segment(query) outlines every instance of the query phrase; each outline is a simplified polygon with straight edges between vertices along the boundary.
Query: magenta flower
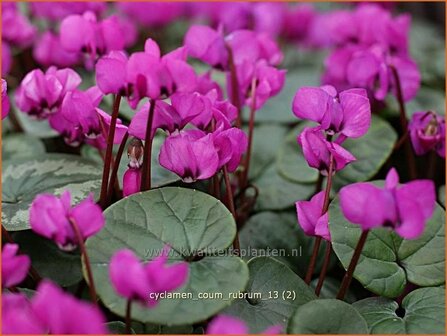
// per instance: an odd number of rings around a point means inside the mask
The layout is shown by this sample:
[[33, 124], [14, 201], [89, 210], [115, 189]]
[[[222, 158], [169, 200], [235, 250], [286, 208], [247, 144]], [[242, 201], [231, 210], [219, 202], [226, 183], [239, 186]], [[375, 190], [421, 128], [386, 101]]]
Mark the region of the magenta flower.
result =
[[215, 97], [219, 100], [223, 100], [224, 95], [223, 94], [222, 89], [218, 83], [211, 78], [211, 70], [201, 75], [197, 75], [197, 85], [196, 92], [197, 92], [204, 95], [208, 94], [210, 91], [215, 90], [216, 92], [217, 97]]
[[356, 160], [352, 154], [336, 143], [327, 141], [322, 131], [319, 127], [314, 128], [305, 128], [297, 138], [298, 144], [302, 147], [304, 156], [309, 166], [317, 169], [324, 175], [328, 174], [330, 163], [331, 154], [334, 162], [333, 167], [333, 172], [341, 170], [348, 164]]
[[[210, 322], [207, 329], [206, 334], [234, 335], [245, 335], [249, 334], [249, 329], [246, 325], [245, 322], [234, 317], [225, 315], [219, 315]], [[281, 333], [284, 327], [277, 325], [268, 328], [260, 334], [268, 334], [272, 335]]]
[[219, 165], [219, 157], [216, 149], [214, 145], [212, 134], [205, 135], [204, 133], [198, 130], [181, 131], [179, 135], [172, 135], [167, 138], [163, 144], [160, 151], [159, 158], [160, 165], [181, 177], [184, 182], [191, 183], [197, 180], [202, 180], [207, 179], [212, 176], [218, 171]]
[[70, 15], [75, 14], [82, 14], [87, 11], [91, 11], [98, 15], [102, 13], [106, 8], [107, 3], [97, 2], [52, 2], [30, 2], [30, 8], [32, 12], [32, 15], [38, 18], [45, 19], [52, 21], [57, 21], [61, 20]]
[[126, 14], [130, 19], [134, 20], [139, 24], [145, 27], [155, 28], [156, 27], [161, 27], [173, 21], [183, 15], [185, 10], [185, 3], [179, 2], [117, 2], [118, 9]]
[[16, 92], [16, 102], [19, 109], [24, 112], [30, 115], [41, 119], [49, 117], [59, 112], [61, 104], [67, 92], [74, 90], [78, 87], [81, 82], [80, 76], [74, 71], [70, 69], [62, 69], [58, 70], [54, 67], [50, 67], [44, 74], [39, 68], [32, 71], [25, 76]]
[[42, 335], [47, 333], [48, 329], [39, 319], [36, 315], [27, 297], [23, 294], [2, 293], [2, 334], [10, 334], [14, 335], [23, 334], [40, 334]]
[[397, 234], [406, 239], [417, 239], [424, 231], [426, 221], [431, 218], [435, 207], [436, 196], [434, 183], [430, 180], [416, 180], [399, 186], [399, 176], [394, 168], [389, 171], [386, 179], [385, 186], [381, 188], [369, 183], [356, 183], [343, 187], [340, 191], [340, 203], [341, 209], [345, 217], [351, 222], [360, 225], [363, 230], [367, 230], [381, 226], [390, 227], [395, 230]]
[[227, 165], [229, 172], [234, 172], [237, 168], [241, 160], [242, 156], [248, 148], [248, 138], [244, 131], [235, 127], [233, 127], [225, 130], [219, 129], [216, 132], [212, 133], [214, 140], [214, 145], [217, 150], [218, 155], [219, 159], [219, 168]]
[[10, 103], [9, 98], [7, 94], [7, 82], [3, 79], [1, 79], [1, 83], [2, 99], [2, 119], [6, 118], [8, 116], [10, 109]]
[[88, 11], [81, 15], [70, 15], [63, 20], [60, 27], [60, 40], [64, 49], [71, 52], [81, 52], [87, 55], [86, 64], [88, 68], [92, 68], [95, 61], [99, 56], [106, 54], [112, 50], [122, 50], [125, 45], [125, 38], [123, 34], [123, 30], [119, 23], [118, 18], [114, 16], [109, 17], [99, 22], [92, 11]]
[[86, 239], [101, 230], [105, 223], [105, 220], [100, 207], [94, 201], [92, 195], [74, 207], [71, 206], [71, 196], [69, 191], [65, 191], [59, 198], [50, 194], [39, 194], [34, 200], [30, 208], [30, 224], [33, 231], [49, 239], [54, 240], [59, 247], [64, 250], [72, 250], [79, 244], [73, 228], [72, 222], [75, 222], [79, 228], [82, 238]]
[[11, 54], [10, 46], [2, 40], [2, 45], [1, 66], [2, 66], [1, 70], [1, 74], [2, 76], [6, 76], [9, 72], [10, 71], [13, 60]]
[[35, 43], [33, 51], [33, 55], [37, 62], [46, 67], [52, 66], [53, 65], [57, 67], [67, 67], [72, 66], [80, 62], [80, 53], [67, 51], [62, 47], [59, 37], [50, 31], [47, 31], [41, 35]]
[[129, 167], [125, 172], [123, 176], [123, 196], [126, 197], [136, 193], [140, 191], [142, 174], [140, 167], [136, 168]]
[[27, 274], [31, 264], [30, 258], [26, 255], [18, 255], [19, 246], [16, 244], [5, 244], [2, 250], [2, 288], [8, 288], [20, 284], [25, 278]]
[[151, 295], [152, 293], [171, 292], [183, 286], [187, 280], [189, 272], [189, 268], [187, 262], [181, 262], [169, 265], [167, 264], [169, 248], [164, 247], [161, 255], [144, 265], [131, 250], [122, 250], [116, 253], [111, 259], [109, 272], [112, 283], [118, 294], [130, 300], [137, 300], [143, 305], [152, 307], [158, 304], [157, 300]]
[[32, 43], [36, 32], [36, 28], [32, 25], [26, 17], [22, 15], [16, 4], [11, 2], [8, 3], [2, 2], [2, 40], [7, 42], [12, 45], [15, 45], [21, 47], [25, 47]]
[[312, 24], [316, 18], [317, 14], [313, 6], [309, 4], [301, 4], [295, 5], [288, 9], [285, 14], [284, 23], [282, 32], [284, 36], [290, 40], [298, 42], [306, 42], [308, 39], [309, 32]]
[[412, 118], [409, 124], [409, 129], [411, 140], [414, 150], [417, 155], [423, 155], [433, 150], [437, 152], [439, 156], [445, 158], [445, 118], [442, 116], [430, 111], [426, 112], [417, 112], [412, 115]]
[[304, 87], [298, 90], [294, 98], [292, 108], [294, 113], [298, 118], [311, 120], [320, 124], [322, 129], [326, 130], [330, 134], [334, 134], [341, 133], [343, 136], [355, 138], [360, 137], [367, 133], [371, 120], [371, 113], [369, 100], [364, 89], [351, 89], [337, 93], [334, 87], [330, 86], [324, 86], [320, 87]]
[[111, 51], [110, 53], [100, 58], [96, 65], [96, 81], [98, 86], [105, 95], [111, 93], [126, 96], [128, 89], [126, 79], [127, 74], [126, 70], [128, 59], [127, 55], [122, 51]]
[[327, 241], [331, 241], [331, 237], [328, 226], [328, 211], [322, 215], [323, 204], [324, 202], [325, 192], [321, 191], [312, 197], [310, 201], [298, 201], [295, 203], [297, 212], [298, 222], [300, 226], [307, 235], [312, 236], [321, 237]]
[[60, 288], [48, 280], [44, 280], [39, 285], [36, 293], [31, 302], [32, 309], [35, 315], [42, 325], [46, 326], [49, 334], [106, 334], [105, 319], [100, 310], [92, 304], [81, 301], [66, 293]]

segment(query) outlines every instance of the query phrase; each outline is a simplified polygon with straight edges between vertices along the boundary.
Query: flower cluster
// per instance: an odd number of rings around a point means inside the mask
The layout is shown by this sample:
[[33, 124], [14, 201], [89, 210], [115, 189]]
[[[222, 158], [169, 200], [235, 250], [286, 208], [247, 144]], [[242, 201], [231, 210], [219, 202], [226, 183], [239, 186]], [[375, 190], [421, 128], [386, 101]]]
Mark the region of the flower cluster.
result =
[[366, 4], [357, 7], [354, 11], [341, 11], [333, 13], [327, 18], [331, 27], [329, 31], [330, 41], [335, 47], [325, 61], [325, 72], [322, 79], [323, 83], [333, 85], [340, 90], [352, 87], [362, 87], [368, 90], [369, 95], [382, 102], [390, 91], [397, 95], [397, 83], [394, 70], [398, 75], [404, 101], [408, 101], [416, 95], [420, 86], [420, 73], [417, 65], [412, 59], [408, 50], [408, 38], [411, 16], [403, 14], [393, 18], [389, 11], [379, 6], [371, 4]]

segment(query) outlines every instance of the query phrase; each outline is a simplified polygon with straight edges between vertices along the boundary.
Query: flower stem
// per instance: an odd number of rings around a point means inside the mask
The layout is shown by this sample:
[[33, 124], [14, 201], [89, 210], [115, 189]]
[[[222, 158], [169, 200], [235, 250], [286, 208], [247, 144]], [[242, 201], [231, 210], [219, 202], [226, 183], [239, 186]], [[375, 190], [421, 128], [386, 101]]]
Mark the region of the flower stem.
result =
[[[237, 222], [237, 217], [234, 204], [233, 194], [231, 184], [229, 177], [228, 169], [226, 165], [224, 165], [223, 168], [223, 172], [225, 183], [226, 193], [227, 197], [228, 207], [233, 216], [235, 221]], [[233, 242], [233, 247], [236, 255], [240, 255], [240, 244], [239, 239], [238, 230], [236, 227], [236, 233], [235, 238]]]
[[112, 199], [113, 193], [113, 187], [115, 184], [117, 180], [117, 176], [122, 156], [129, 136], [128, 132], [126, 132], [122, 140], [117, 153], [115, 159], [112, 171], [110, 178], [108, 189], [106, 205], [109, 205]]
[[81, 251], [81, 254], [84, 259], [85, 266], [88, 279], [90, 296], [94, 304], [97, 305], [97, 298], [94, 281], [93, 278], [90, 261], [86, 250], [84, 240], [81, 233], [76, 221], [72, 218], [69, 219], [77, 239], [78, 244]]
[[369, 231], [370, 230], [366, 230], [361, 232], [362, 233], [355, 249], [351, 260], [347, 270], [344, 277], [338, 293], [336, 299], [343, 300], [350, 285], [352, 278], [354, 272], [359, 259], [367, 238]]
[[112, 154], [114, 138], [116, 126], [118, 116], [121, 97], [120, 95], [116, 95], [113, 105], [113, 109], [111, 119], [111, 123], [110, 128], [108, 133], [107, 144], [105, 159], [103, 170], [101, 189], [99, 204], [104, 209], [106, 203], [107, 191], [109, 177], [112, 158]]
[[127, 335], [131, 334], [131, 312], [132, 300], [130, 299], [128, 299], [126, 307], [126, 311], [125, 324], [126, 324], [125, 328], [125, 332]]
[[326, 275], [330, 260], [331, 252], [332, 250], [330, 241], [326, 241], [326, 244], [325, 257], [321, 271], [317, 285], [315, 290], [315, 294], [318, 296], [320, 295], [321, 289], [323, 285]]
[[252, 147], [254, 131], [255, 118], [256, 106], [256, 78], [253, 78], [251, 85], [251, 94], [252, 102], [250, 112], [249, 127], [248, 144], [247, 153], [245, 159], [242, 179], [241, 183], [240, 190], [244, 190], [247, 186], [248, 180], [248, 175], [250, 166]]
[[236, 107], [237, 111], [237, 117], [235, 125], [236, 127], [240, 128], [242, 123], [242, 110], [240, 100], [239, 90], [239, 86], [236, 67], [234, 63], [234, 56], [231, 48], [227, 43], [226, 48], [228, 52], [228, 59], [230, 72], [231, 88], [231, 95], [232, 99], [231, 103]]
[[[322, 210], [321, 215], [325, 214], [328, 210], [330, 198], [330, 193], [332, 186], [332, 182], [334, 166], [334, 159], [331, 153], [329, 161], [330, 161], [328, 171], [328, 177], [327, 177], [325, 193]], [[311, 258], [306, 275], [305, 279], [305, 283], [308, 284], [310, 283], [314, 271], [317, 258], [322, 238], [320, 237], [316, 237], [315, 240], [313, 252]], [[324, 282], [324, 276], [322, 280]]]
[[153, 138], [152, 135], [152, 128], [156, 103], [156, 100], [150, 99], [150, 104], [147, 123], [145, 139], [143, 160], [142, 169], [141, 191], [146, 191], [151, 189], [151, 167], [152, 145]]
[[[390, 68], [394, 78], [396, 86], [396, 94], [399, 105], [400, 115], [400, 121], [403, 134], [406, 134], [408, 131], [408, 124], [405, 106], [402, 90], [400, 78], [397, 69], [391, 65]], [[416, 165], [411, 143], [409, 138], [407, 135], [405, 142], [406, 159], [407, 159], [410, 176], [411, 179], [417, 179], [417, 174]]]

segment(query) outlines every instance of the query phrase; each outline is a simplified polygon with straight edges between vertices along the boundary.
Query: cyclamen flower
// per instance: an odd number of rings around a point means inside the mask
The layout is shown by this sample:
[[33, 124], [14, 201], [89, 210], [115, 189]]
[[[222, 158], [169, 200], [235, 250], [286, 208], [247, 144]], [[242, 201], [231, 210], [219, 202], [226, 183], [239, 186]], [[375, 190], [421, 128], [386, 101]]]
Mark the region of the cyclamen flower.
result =
[[117, 2], [116, 5], [120, 11], [127, 15], [130, 19], [134, 20], [139, 24], [145, 27], [155, 28], [156, 27], [162, 27], [183, 15], [185, 11], [185, 4], [181, 2]]
[[302, 147], [304, 156], [309, 166], [318, 169], [324, 175], [328, 174], [330, 166], [330, 157], [333, 156], [333, 172], [341, 170], [348, 164], [356, 160], [354, 156], [348, 151], [335, 142], [331, 142], [326, 139], [322, 131], [319, 127], [314, 128], [305, 128], [297, 138], [298, 144]]
[[55, 34], [50, 31], [46, 31], [37, 40], [34, 46], [33, 52], [33, 56], [41, 65], [46, 66], [67, 67], [72, 66], [80, 62], [80, 54], [76, 52], [71, 52], [64, 49], [61, 44], [59, 37]]
[[8, 288], [20, 284], [25, 278], [27, 274], [31, 264], [30, 258], [26, 255], [18, 255], [19, 246], [16, 244], [5, 244], [2, 250], [2, 288]]
[[63, 20], [60, 27], [60, 40], [63, 48], [71, 52], [80, 52], [84, 53], [88, 56], [86, 64], [88, 68], [92, 68], [95, 61], [99, 56], [106, 54], [112, 50], [122, 50], [125, 45], [125, 39], [122, 29], [119, 24], [118, 18], [114, 16], [109, 17], [101, 21], [98, 21], [95, 14], [91, 11], [87, 11], [82, 15], [70, 15]]
[[327, 241], [331, 241], [331, 238], [328, 226], [328, 212], [322, 215], [323, 203], [324, 203], [325, 191], [321, 191], [312, 197], [310, 201], [298, 201], [295, 203], [297, 212], [298, 222], [300, 226], [307, 235], [321, 237]]
[[399, 176], [394, 168], [389, 171], [383, 188], [378, 187], [371, 183], [356, 183], [343, 187], [340, 191], [340, 203], [341, 209], [345, 217], [351, 222], [360, 225], [363, 230], [368, 230], [377, 227], [383, 226], [392, 228], [397, 234], [406, 239], [417, 239], [424, 231], [426, 221], [431, 218], [435, 207], [436, 196], [434, 183], [430, 180], [416, 180], [405, 184], [399, 185]]
[[61, 104], [67, 92], [74, 90], [78, 87], [81, 82], [81, 77], [74, 71], [70, 69], [62, 69], [58, 70], [54, 67], [50, 67], [44, 74], [39, 68], [32, 71], [25, 76], [16, 92], [16, 102], [19, 109], [24, 112], [39, 119], [43, 119], [51, 116], [59, 112]]
[[128, 167], [123, 176], [123, 196], [126, 197], [136, 193], [140, 191], [141, 184], [142, 174], [141, 168], [134, 168]]
[[183, 286], [187, 280], [189, 272], [189, 265], [185, 262], [181, 262], [169, 265], [167, 264], [169, 248], [164, 248], [162, 254], [144, 265], [131, 250], [122, 250], [116, 253], [111, 259], [109, 272], [112, 283], [118, 294], [130, 300], [136, 300], [143, 305], [153, 307], [157, 305], [157, 300], [151, 297], [151, 293], [171, 292]]
[[417, 155], [423, 155], [431, 151], [436, 151], [439, 156], [445, 158], [445, 118], [442, 116], [430, 111], [426, 112], [417, 112], [413, 114], [409, 124], [409, 132], [414, 150]]
[[14, 45], [21, 47], [25, 47], [32, 43], [36, 32], [36, 29], [29, 21], [25, 16], [23, 16], [17, 7], [17, 4], [9, 2], [9, 3], [2, 2], [2, 40]]
[[2, 296], [2, 333], [7, 334], [106, 334], [105, 319], [100, 310], [92, 304], [81, 301], [68, 294], [51, 282], [47, 280], [43, 280], [38, 287], [36, 293], [30, 301], [23, 294], [6, 294]]
[[371, 120], [371, 113], [369, 100], [364, 89], [351, 89], [338, 93], [333, 86], [323, 86], [321, 87], [304, 87], [298, 90], [294, 98], [292, 108], [294, 113], [298, 118], [311, 120], [320, 124], [322, 129], [326, 130], [330, 134], [335, 134], [340, 133], [345, 137], [357, 138], [366, 134], [370, 126]]
[[106, 3], [98, 2], [52, 2], [31, 2], [29, 3], [32, 14], [35, 17], [52, 21], [57, 21], [61, 20], [70, 15], [75, 14], [82, 14], [87, 11], [91, 11], [98, 15], [106, 10]]
[[222, 166], [227, 165], [229, 172], [234, 172], [239, 165], [243, 154], [248, 148], [248, 138], [244, 131], [238, 128], [234, 127], [224, 130], [221, 128], [212, 133], [214, 140], [214, 145], [217, 150], [219, 159], [219, 167], [224, 167]]
[[2, 76], [6, 76], [9, 72], [10, 71], [13, 60], [11, 54], [10, 46], [2, 40], [2, 44], [1, 67], [1, 74]]
[[94, 201], [92, 195], [75, 206], [71, 207], [71, 196], [69, 191], [64, 191], [60, 197], [49, 194], [39, 194], [33, 201], [30, 208], [30, 224], [33, 231], [49, 239], [54, 240], [59, 247], [64, 250], [73, 250], [78, 244], [78, 240], [74, 231], [72, 222], [75, 222], [79, 229], [81, 235], [84, 240], [100, 231], [105, 224], [105, 220], [100, 207]]
[[[244, 335], [249, 334], [249, 329], [245, 323], [237, 318], [231, 316], [223, 315], [217, 315], [209, 324], [207, 329], [206, 334], [233, 335]], [[260, 334], [267, 334], [272, 335], [281, 333], [284, 327], [277, 325], [268, 328]]]
[[3, 79], [1, 79], [1, 83], [2, 99], [2, 119], [6, 118], [8, 116], [10, 109], [10, 103], [9, 98], [7, 94], [7, 82]]
[[197, 180], [202, 180], [207, 179], [215, 174], [219, 167], [219, 157], [216, 149], [214, 145], [212, 134], [205, 135], [204, 133], [198, 130], [181, 131], [178, 135], [168, 137], [163, 144], [160, 150], [159, 159], [160, 165], [181, 177], [184, 182], [191, 183]]

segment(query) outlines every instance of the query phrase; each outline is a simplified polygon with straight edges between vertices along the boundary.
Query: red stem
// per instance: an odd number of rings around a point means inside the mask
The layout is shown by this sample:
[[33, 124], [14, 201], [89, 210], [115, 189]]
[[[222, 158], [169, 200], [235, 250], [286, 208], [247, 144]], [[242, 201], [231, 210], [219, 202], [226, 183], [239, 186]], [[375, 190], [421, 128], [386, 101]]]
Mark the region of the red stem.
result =
[[81, 251], [81, 254], [84, 259], [85, 266], [88, 279], [90, 296], [94, 304], [97, 305], [97, 297], [93, 278], [93, 274], [92, 274], [90, 261], [86, 250], [84, 240], [81, 233], [79, 228], [76, 222], [73, 218], [70, 218], [69, 220], [75, 233], [79, 247]]
[[319, 279], [315, 290], [315, 295], [319, 296], [325, 279], [330, 260], [331, 252], [332, 250], [330, 241], [326, 241], [326, 246], [324, 263], [323, 264]]
[[106, 152], [102, 178], [101, 190], [99, 203], [104, 210], [106, 202], [108, 183], [112, 158], [113, 143], [114, 139], [117, 120], [119, 111], [119, 107], [121, 99], [121, 95], [116, 95], [115, 97], [111, 119], [111, 123], [108, 135]]
[[228, 52], [228, 59], [230, 72], [232, 99], [232, 104], [236, 107], [237, 111], [237, 117], [235, 125], [236, 127], [240, 128], [242, 123], [242, 109], [240, 99], [239, 90], [239, 86], [236, 67], [234, 63], [234, 56], [231, 48], [227, 43], [226, 48]]
[[[234, 204], [233, 194], [231, 184], [229, 177], [228, 169], [226, 165], [224, 165], [223, 168], [223, 172], [225, 183], [227, 199], [228, 207], [233, 216], [235, 221], [237, 221], [237, 217]], [[240, 245], [238, 232], [238, 228], [236, 226], [236, 233], [235, 238], [233, 242], [233, 245], [234, 251], [236, 255], [240, 255]]]
[[125, 329], [125, 333], [128, 335], [132, 334], [131, 333], [131, 312], [132, 300], [128, 299], [126, 307], [126, 312], [125, 325], [126, 323]]
[[144, 152], [142, 170], [141, 191], [146, 191], [151, 189], [151, 167], [152, 145], [153, 139], [152, 132], [152, 128], [156, 103], [156, 100], [152, 99], [151, 98], [150, 103], [145, 137]]

